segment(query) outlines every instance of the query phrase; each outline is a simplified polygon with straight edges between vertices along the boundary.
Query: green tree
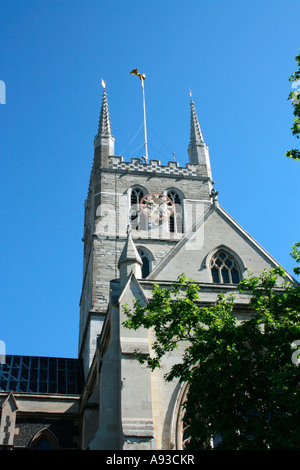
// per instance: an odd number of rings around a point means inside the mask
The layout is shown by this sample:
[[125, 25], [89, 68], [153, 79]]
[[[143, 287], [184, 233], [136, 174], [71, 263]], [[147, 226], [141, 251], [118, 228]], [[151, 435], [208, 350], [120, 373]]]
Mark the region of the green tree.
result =
[[[297, 242], [293, 245], [291, 255], [296, 261], [296, 262], [300, 264], [300, 242]], [[293, 270], [296, 275], [300, 275], [300, 267], [298, 266], [294, 268], [293, 269]]]
[[[288, 99], [292, 100], [293, 109], [293, 113], [295, 117], [293, 125], [291, 129], [294, 136], [298, 139], [300, 135], [300, 90], [294, 90], [290, 92]], [[298, 65], [298, 69], [290, 76], [289, 80], [292, 84], [293, 87], [297, 88], [297, 84], [300, 88], [300, 54], [298, 54], [295, 59]], [[286, 152], [286, 156], [295, 160], [300, 160], [300, 153], [299, 149], [291, 149]]]
[[251, 276], [239, 284], [239, 291], [250, 293], [252, 314], [247, 321], [238, 322], [235, 315], [234, 296], [219, 295], [216, 302], [208, 306], [200, 303], [199, 286], [182, 274], [170, 289], [154, 286], [152, 299], [145, 305], [136, 302], [132, 311], [125, 307], [127, 319], [124, 323], [126, 327], [134, 329], [141, 327], [152, 328], [155, 334], [155, 341], [153, 345], [153, 356], [147, 358], [140, 356], [140, 362], [146, 362], [152, 370], [160, 366], [164, 356], [178, 347], [181, 342], [184, 346], [182, 362], [175, 364], [165, 376], [166, 380], [178, 379], [188, 385], [188, 391], [184, 406], [185, 410], [184, 420], [187, 425], [190, 438], [186, 449], [298, 449], [300, 432], [300, 400], [299, 395], [300, 369], [295, 358], [296, 351], [291, 344], [300, 338], [300, 290], [298, 286], [286, 283], [280, 288], [276, 287], [278, 280], [285, 274], [282, 268], [276, 268], [257, 276]]
[[[288, 99], [292, 100], [292, 104], [294, 109], [293, 113], [295, 117], [293, 125], [291, 129], [293, 134], [298, 140], [300, 135], [300, 54], [298, 54], [295, 59], [298, 64], [298, 69], [290, 76], [289, 80], [295, 88], [299, 88], [298, 90], [294, 90], [290, 92]], [[293, 245], [291, 254], [294, 259], [300, 264], [300, 242], [298, 242]], [[297, 149], [291, 149], [286, 152], [286, 156], [295, 160], [300, 160], [300, 151]], [[298, 275], [300, 274], [300, 267], [293, 268], [295, 274]]]

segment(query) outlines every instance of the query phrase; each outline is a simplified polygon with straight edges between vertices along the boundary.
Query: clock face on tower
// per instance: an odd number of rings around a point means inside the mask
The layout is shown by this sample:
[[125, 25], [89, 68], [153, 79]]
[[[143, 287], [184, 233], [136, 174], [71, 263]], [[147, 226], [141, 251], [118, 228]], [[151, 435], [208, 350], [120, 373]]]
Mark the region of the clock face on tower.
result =
[[163, 194], [159, 193], [149, 193], [142, 198], [140, 202], [140, 207], [143, 213], [152, 219], [161, 220], [170, 217], [174, 212], [174, 204], [172, 200], [167, 196]]

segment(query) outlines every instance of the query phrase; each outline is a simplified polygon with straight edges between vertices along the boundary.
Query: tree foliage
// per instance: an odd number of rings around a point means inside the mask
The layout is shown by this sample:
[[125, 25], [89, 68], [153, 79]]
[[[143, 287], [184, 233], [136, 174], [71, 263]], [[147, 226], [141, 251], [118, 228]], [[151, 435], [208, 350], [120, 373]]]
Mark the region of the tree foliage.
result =
[[234, 296], [220, 294], [215, 303], [206, 306], [200, 302], [199, 286], [182, 274], [169, 289], [154, 285], [152, 299], [145, 306], [136, 301], [132, 311], [125, 307], [127, 318], [123, 325], [132, 329], [142, 327], [154, 329], [155, 337], [152, 357], [140, 356], [140, 361], [147, 363], [151, 370], [161, 367], [164, 356], [175, 350], [180, 345], [184, 345], [182, 361], [172, 366], [165, 376], [166, 381], [176, 379], [188, 385], [184, 419], [188, 425], [189, 439], [187, 449], [299, 449], [300, 426], [300, 400], [299, 395], [300, 369], [296, 360], [297, 352], [292, 345], [294, 341], [300, 339], [300, 290], [298, 286], [285, 283], [281, 289], [276, 287], [278, 279], [285, 275], [281, 267], [244, 279], [238, 286], [239, 292], [250, 294], [252, 314], [248, 320], [237, 321]]
[[[298, 54], [295, 59], [298, 65], [298, 69], [290, 76], [289, 81], [292, 82], [292, 87], [297, 88], [298, 84], [299, 89], [291, 91], [288, 98], [292, 101], [293, 109], [293, 113], [295, 117], [293, 125], [291, 129], [294, 136], [299, 140], [300, 133], [300, 54]], [[291, 149], [286, 152], [286, 156], [295, 160], [300, 160], [300, 153], [299, 149]]]
[[[300, 264], [300, 242], [297, 242], [293, 245], [291, 255], [296, 261], [296, 262]], [[293, 269], [293, 270], [296, 275], [300, 275], [300, 267], [298, 266], [294, 268]]]
[[[298, 88], [297, 87], [298, 84], [299, 89], [294, 91], [294, 90], [290, 92], [288, 99], [292, 100], [293, 107], [294, 109], [293, 113], [295, 117], [293, 125], [291, 129], [293, 134], [297, 138], [299, 139], [300, 133], [300, 54], [298, 54], [295, 59], [298, 64], [298, 69], [290, 76], [289, 81], [292, 82], [292, 87]], [[299, 264], [300, 262], [300, 242], [298, 242], [293, 245], [291, 255]], [[295, 160], [300, 160], [300, 153], [298, 149], [292, 149], [287, 151], [286, 156]], [[293, 268], [294, 274], [299, 275], [300, 273], [300, 266]]]

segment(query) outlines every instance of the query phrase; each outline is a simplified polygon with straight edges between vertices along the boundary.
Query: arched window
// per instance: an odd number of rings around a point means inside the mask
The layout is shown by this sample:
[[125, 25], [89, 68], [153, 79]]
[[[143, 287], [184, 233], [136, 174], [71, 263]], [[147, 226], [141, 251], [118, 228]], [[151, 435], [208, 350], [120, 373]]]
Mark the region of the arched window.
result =
[[134, 230], [148, 230], [148, 219], [146, 215], [141, 211], [140, 204], [142, 198], [146, 195], [146, 191], [140, 187], [135, 187], [131, 189], [130, 200], [130, 218], [131, 228]]
[[[171, 442], [176, 450], [184, 450], [189, 443], [191, 439], [190, 432], [190, 424], [185, 417], [186, 410], [185, 409], [185, 405], [187, 397], [188, 389], [188, 383], [182, 383], [180, 387], [179, 391], [173, 412], [173, 418], [171, 424]], [[199, 443], [199, 447], [206, 449], [214, 449], [222, 440], [221, 436], [215, 435], [210, 438], [207, 442]], [[197, 410], [195, 406], [195, 414], [197, 414]]]
[[170, 190], [167, 192], [167, 196], [172, 200], [174, 206], [174, 210], [173, 214], [169, 217], [169, 231], [171, 232], [182, 233], [183, 231], [183, 216], [182, 203], [182, 199], [176, 190]]
[[149, 251], [142, 247], [137, 247], [137, 250], [142, 261], [142, 277], [143, 279], [147, 277], [150, 273], [152, 269], [152, 266], [153, 256]]
[[31, 443], [31, 448], [35, 450], [53, 450], [58, 449], [59, 445], [57, 440], [54, 434], [48, 429], [43, 429], [34, 436]]
[[210, 264], [212, 279], [213, 283], [238, 284], [239, 284], [240, 280], [240, 275], [238, 266], [236, 260], [229, 253], [224, 250], [219, 250], [212, 258]]

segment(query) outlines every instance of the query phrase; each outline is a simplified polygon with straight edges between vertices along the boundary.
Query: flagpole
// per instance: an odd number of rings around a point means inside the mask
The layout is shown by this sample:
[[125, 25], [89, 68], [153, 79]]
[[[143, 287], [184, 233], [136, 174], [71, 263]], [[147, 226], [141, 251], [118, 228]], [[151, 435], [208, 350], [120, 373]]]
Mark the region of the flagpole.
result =
[[143, 106], [144, 124], [144, 136], [145, 154], [145, 158], [147, 164], [148, 162], [148, 156], [147, 137], [147, 133], [146, 122], [146, 118], [145, 99], [144, 82], [144, 78], [143, 76], [141, 80], [142, 84], [143, 100]]
[[138, 68], [134, 69], [129, 73], [137, 76], [140, 78], [142, 86], [143, 100], [143, 114], [144, 120], [143, 118], [144, 124], [144, 137], [145, 155], [145, 160], [147, 164], [148, 162], [148, 150], [147, 137], [146, 118], [145, 99], [144, 82], [145, 78], [145, 74], [142, 74], [138, 72]]

